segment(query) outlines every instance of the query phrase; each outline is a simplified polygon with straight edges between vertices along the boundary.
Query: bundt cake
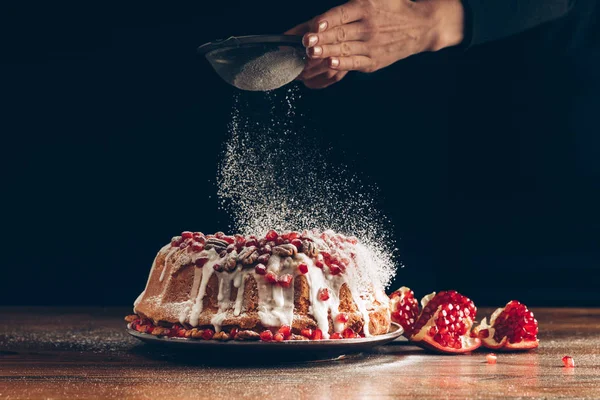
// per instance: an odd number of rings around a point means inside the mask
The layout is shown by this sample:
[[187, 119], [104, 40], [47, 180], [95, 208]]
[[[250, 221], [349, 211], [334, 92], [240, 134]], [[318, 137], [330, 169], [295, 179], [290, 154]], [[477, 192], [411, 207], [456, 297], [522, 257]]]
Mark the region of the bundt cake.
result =
[[126, 318], [130, 328], [155, 335], [228, 340], [278, 340], [337, 339], [386, 334], [390, 327], [389, 300], [380, 284], [364, 279], [368, 274], [361, 273], [369, 262], [368, 249], [355, 238], [328, 231], [287, 232], [280, 235], [272, 229], [263, 237], [237, 235], [229, 236], [221, 232], [211, 235], [187, 231], [176, 237], [159, 251], [153, 263], [145, 289], [133, 304], [135, 314]]

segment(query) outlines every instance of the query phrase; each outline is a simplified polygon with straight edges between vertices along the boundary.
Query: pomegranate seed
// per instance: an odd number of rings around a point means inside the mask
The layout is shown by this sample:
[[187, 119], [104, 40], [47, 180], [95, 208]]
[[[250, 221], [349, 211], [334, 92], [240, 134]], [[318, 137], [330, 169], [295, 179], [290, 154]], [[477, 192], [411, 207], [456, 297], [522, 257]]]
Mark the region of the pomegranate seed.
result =
[[191, 250], [194, 252], [200, 252], [204, 250], [204, 245], [201, 243], [197, 242], [193, 242], [191, 246]]
[[327, 288], [321, 288], [318, 293], [318, 296], [321, 301], [325, 301], [329, 299], [329, 292]]
[[177, 247], [181, 244], [183, 240], [181, 236], [173, 236], [171, 240], [171, 247]]
[[341, 334], [336, 332], [334, 333], [330, 336], [330, 339], [341, 339], [343, 338]]
[[360, 336], [351, 328], [347, 328], [343, 330], [342, 335], [343, 337], [347, 339], [350, 338], [356, 338]]
[[295, 246], [296, 247], [298, 251], [302, 251], [302, 241], [298, 239], [293, 239], [295, 240], [291, 240], [291, 244]]
[[202, 334], [202, 338], [205, 340], [209, 340], [213, 337], [215, 332], [211, 329], [205, 329]]
[[479, 337], [482, 338], [488, 338], [489, 336], [489, 329], [483, 329], [479, 331]]
[[255, 239], [250, 239], [245, 242], [245, 247], [249, 247], [253, 246], [257, 247], [258, 245], [258, 241]]
[[273, 334], [270, 330], [266, 330], [260, 333], [260, 339], [263, 341], [272, 341], [273, 339]]
[[260, 275], [266, 275], [267, 273], [267, 269], [265, 265], [260, 263], [255, 266], [255, 272]]
[[238, 329], [234, 327], [230, 330], [229, 335], [231, 339], [234, 339], [237, 334], [238, 330]]
[[284, 243], [284, 239], [281, 237], [277, 237], [275, 240], [276, 245], [280, 245]]
[[235, 242], [235, 238], [231, 236], [224, 236], [220, 238], [225, 241], [229, 244], [234, 244]]
[[490, 353], [486, 355], [486, 360], [488, 364], [496, 364], [497, 360], [497, 358], [496, 354], [492, 353]]
[[291, 327], [287, 325], [284, 325], [279, 328], [278, 333], [283, 335], [284, 338], [287, 339], [291, 336]]
[[337, 322], [344, 323], [348, 322], [349, 318], [347, 313], [339, 313], [337, 317], [336, 318]]
[[281, 276], [280, 276], [278, 280], [278, 284], [283, 287], [285, 288], [289, 288], [291, 285], [293, 278], [293, 276], [289, 274], [285, 274]]
[[274, 230], [269, 230], [265, 236], [265, 239], [268, 241], [272, 241], [276, 240], [279, 236], [277, 232]]
[[193, 233], [189, 231], [185, 231], [183, 232], [182, 232], [181, 236], [184, 240], [187, 239], [192, 239], [193, 237]]
[[265, 278], [267, 281], [274, 284], [277, 283], [278, 279], [276, 274], [270, 271], [266, 273]]
[[261, 263], [266, 265], [268, 262], [270, 258], [270, 254], [262, 254], [257, 258], [257, 262]]
[[313, 330], [309, 328], [306, 328], [301, 330], [301, 335], [310, 339], [312, 339], [313, 335]]
[[315, 261], [315, 266], [322, 269], [324, 268], [324, 263], [322, 261], [318, 260]]
[[225, 236], [225, 233], [220, 231], [214, 234], [215, 237], [221, 239]]
[[308, 268], [307, 264], [301, 263], [298, 267], [301, 273], [304, 274], [308, 273]]
[[562, 358], [562, 361], [564, 365], [564, 367], [569, 368], [574, 368], [575, 366], [574, 361], [572, 357], [567, 355]]
[[331, 275], [337, 275], [341, 274], [342, 270], [337, 264], [333, 264], [333, 263], [329, 266]]
[[196, 258], [195, 265], [196, 267], [201, 268], [209, 261], [209, 258], [205, 257], [201, 257], [197, 259]]
[[321, 340], [323, 339], [323, 335], [321, 330], [319, 329], [315, 329], [313, 335], [312, 340]]
[[245, 245], [246, 240], [244, 236], [237, 234], [233, 237], [235, 238], [235, 242], [236, 246], [241, 247]]
[[280, 342], [284, 341], [284, 337], [283, 334], [279, 333], [276, 333], [273, 338], [274, 338], [274, 341], [279, 342]]
[[299, 239], [301, 236], [299, 232], [291, 232], [287, 235], [289, 236], [285, 239], [287, 239], [291, 241], [296, 240], [294, 239]]

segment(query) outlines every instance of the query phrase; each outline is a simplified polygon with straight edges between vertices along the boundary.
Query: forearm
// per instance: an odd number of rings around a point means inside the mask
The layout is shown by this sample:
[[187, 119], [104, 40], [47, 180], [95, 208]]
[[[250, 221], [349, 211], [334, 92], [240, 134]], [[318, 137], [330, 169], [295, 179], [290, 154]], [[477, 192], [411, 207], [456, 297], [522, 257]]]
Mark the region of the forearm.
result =
[[465, 36], [463, 42], [464, 46], [471, 46], [507, 37], [537, 26], [560, 18], [566, 15], [573, 6], [576, 0], [466, 0], [462, 0], [465, 12]]

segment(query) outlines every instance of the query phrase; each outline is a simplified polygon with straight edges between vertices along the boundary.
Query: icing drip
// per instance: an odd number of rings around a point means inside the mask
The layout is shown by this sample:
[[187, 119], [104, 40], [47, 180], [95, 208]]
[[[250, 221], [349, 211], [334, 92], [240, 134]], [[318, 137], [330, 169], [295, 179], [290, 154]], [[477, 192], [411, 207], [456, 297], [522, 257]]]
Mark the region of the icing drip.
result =
[[220, 259], [217, 253], [212, 248], [211, 250], [201, 252], [209, 256], [208, 262], [201, 268], [202, 272], [201, 283], [200, 281], [199, 289], [194, 301], [189, 318], [189, 324], [192, 326], [197, 326], [199, 317], [203, 309], [203, 299], [206, 293], [206, 288], [210, 278], [214, 272], [214, 265], [217, 264]]
[[162, 271], [160, 276], [159, 281], [162, 282], [164, 278], [166, 270], [167, 270], [168, 262], [170, 258], [178, 249], [177, 247], [173, 247], [169, 252], [165, 258]]

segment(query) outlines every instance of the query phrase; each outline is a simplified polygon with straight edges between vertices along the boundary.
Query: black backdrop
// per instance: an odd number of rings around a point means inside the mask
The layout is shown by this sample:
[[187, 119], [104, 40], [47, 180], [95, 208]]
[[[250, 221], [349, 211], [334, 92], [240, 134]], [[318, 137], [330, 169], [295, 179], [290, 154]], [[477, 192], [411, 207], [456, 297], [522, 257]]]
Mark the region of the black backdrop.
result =
[[[0, 11], [1, 57], [2, 206], [3, 248], [0, 304], [130, 305], [143, 287], [154, 253], [173, 235], [186, 229], [216, 232], [229, 224], [227, 215], [217, 209], [213, 180], [225, 137], [235, 89], [220, 81], [204, 59], [197, 58], [194, 47], [209, 40], [235, 35], [279, 32], [327, 8], [324, 2], [197, 2], [181, 5], [123, 2], [14, 3]], [[302, 121], [324, 146], [333, 146], [333, 158], [347, 163], [381, 187], [380, 205], [393, 221], [404, 266], [393, 285], [410, 285], [419, 295], [449, 287], [462, 291], [481, 305], [499, 305], [514, 297], [532, 305], [600, 305], [597, 283], [600, 272], [600, 205], [599, 52], [594, 41], [575, 48], [563, 38], [573, 38], [568, 22], [555, 29], [553, 42], [547, 27], [466, 52], [453, 50], [413, 57], [374, 75], [354, 75], [326, 91], [303, 90], [297, 106], [305, 115]], [[260, 94], [241, 94], [261, 107]]]

